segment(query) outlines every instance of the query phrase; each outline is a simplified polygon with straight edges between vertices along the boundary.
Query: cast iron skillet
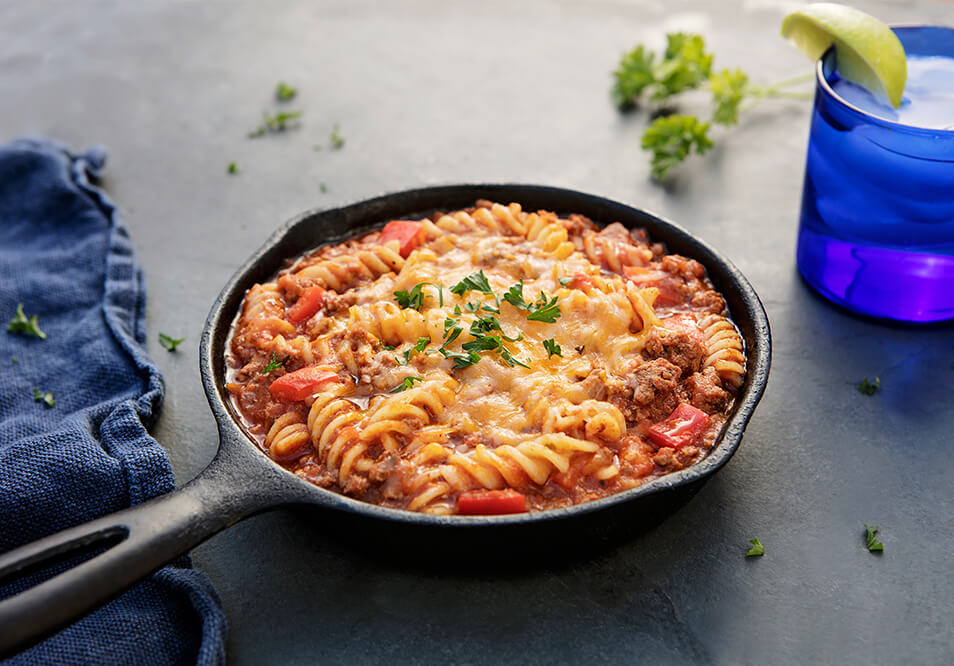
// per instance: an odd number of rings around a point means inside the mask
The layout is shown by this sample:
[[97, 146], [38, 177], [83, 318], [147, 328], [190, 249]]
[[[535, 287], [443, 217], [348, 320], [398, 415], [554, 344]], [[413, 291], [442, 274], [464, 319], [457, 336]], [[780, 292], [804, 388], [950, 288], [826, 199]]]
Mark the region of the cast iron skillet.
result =
[[[375, 544], [423, 545], [431, 552], [438, 546], [453, 556], [487, 553], [505, 543], [510, 556], [522, 546], [529, 552], [602, 541], [611, 535], [656, 522], [682, 503], [731, 458], [767, 382], [770, 363], [770, 330], [763, 307], [746, 279], [728, 260], [681, 228], [647, 213], [603, 198], [564, 189], [527, 185], [453, 185], [418, 189], [386, 195], [339, 209], [304, 213], [277, 231], [235, 274], [212, 307], [200, 344], [200, 368], [205, 392], [218, 425], [220, 440], [217, 455], [207, 468], [183, 488], [145, 503], [41, 539], [0, 556], [0, 580], [31, 573], [84, 552], [105, 551], [0, 603], [0, 657], [25, 648], [95, 608], [216, 533], [249, 516], [280, 505], [299, 504], [321, 507], [322, 525], [335, 539], [368, 534]], [[452, 210], [471, 206], [478, 199], [521, 203], [526, 210], [546, 209], [562, 213], [582, 213], [602, 225], [618, 221], [629, 227], [645, 227], [654, 241], [664, 242], [670, 251], [698, 259], [707, 269], [713, 284], [724, 296], [746, 343], [747, 375], [722, 435], [707, 457], [696, 465], [619, 494], [568, 508], [538, 513], [497, 516], [435, 516], [388, 509], [359, 502], [309, 484], [269, 460], [245, 433], [224, 389], [226, 338], [248, 287], [269, 279], [289, 260], [319, 245], [344, 239], [393, 219], [424, 216], [436, 210]]]

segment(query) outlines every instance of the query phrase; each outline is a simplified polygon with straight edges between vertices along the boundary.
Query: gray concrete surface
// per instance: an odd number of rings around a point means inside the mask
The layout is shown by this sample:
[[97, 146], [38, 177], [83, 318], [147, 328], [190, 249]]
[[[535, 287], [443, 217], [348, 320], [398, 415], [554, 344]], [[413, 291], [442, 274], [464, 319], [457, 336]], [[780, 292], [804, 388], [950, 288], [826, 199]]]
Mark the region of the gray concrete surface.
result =
[[[168, 450], [180, 483], [196, 475], [213, 456], [217, 434], [198, 379], [197, 346], [207, 312], [225, 281], [280, 223], [302, 210], [344, 204], [389, 191], [437, 183], [510, 181], [564, 186], [610, 197], [676, 220], [728, 255], [752, 281], [771, 318], [775, 343], [771, 383], [736, 456], [690, 503], [653, 531], [586, 561], [515, 575], [441, 573], [350, 555], [308, 517], [284, 510], [247, 520], [196, 549], [193, 562], [217, 585], [230, 623], [229, 658], [234, 664], [524, 663], [937, 664], [954, 662], [954, 409], [954, 336], [950, 327], [914, 329], [864, 322], [831, 307], [803, 285], [794, 268], [794, 244], [809, 115], [808, 102], [765, 103], [748, 113], [737, 128], [717, 131], [717, 148], [683, 166], [665, 186], [652, 183], [639, 141], [647, 117], [619, 114], [609, 101], [610, 73], [621, 53], [640, 42], [661, 45], [665, 31], [687, 29], [704, 33], [720, 67], [744, 67], [756, 81], [767, 82], [810, 71], [810, 65], [777, 35], [782, 15], [797, 3], [768, 0], [689, 1], [367, 2], [26, 2], [0, 1], [0, 140], [41, 133], [80, 147], [103, 142], [111, 151], [104, 184], [123, 212], [149, 280], [150, 349], [166, 376], [167, 398], [154, 434]], [[279, 79], [299, 86], [299, 97], [287, 107], [304, 111], [300, 128], [250, 141]], [[950, 23], [952, 3], [861, 1], [854, 4], [894, 23]], [[863, 546], [863, 522], [880, 526], [885, 554], [872, 556]], [[854, 390], [857, 381], [880, 375], [883, 391], [869, 398]], [[158, 345], [159, 331], [187, 339], [175, 355]], [[743, 557], [752, 536], [766, 545], [764, 558]], [[337, 123], [346, 145], [329, 150], [329, 133]], [[225, 174], [232, 160], [241, 173]]]

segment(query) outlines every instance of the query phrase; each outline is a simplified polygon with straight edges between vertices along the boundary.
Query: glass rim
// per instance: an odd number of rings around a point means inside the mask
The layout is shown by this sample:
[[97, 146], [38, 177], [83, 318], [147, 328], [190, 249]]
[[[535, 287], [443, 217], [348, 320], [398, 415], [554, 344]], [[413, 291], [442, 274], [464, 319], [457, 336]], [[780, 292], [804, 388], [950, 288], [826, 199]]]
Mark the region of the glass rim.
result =
[[[888, 129], [930, 137], [942, 136], [954, 138], [954, 129], [928, 128], [898, 122], [883, 118], [865, 110], [847, 101], [835, 92], [825, 77], [824, 70], [825, 61], [835, 48], [833, 44], [817, 59], [815, 70], [816, 86], [825, 92], [828, 97], [846, 109], [851, 111], [869, 123], [882, 126]], [[929, 28], [944, 30], [954, 33], [954, 27], [941, 25], [919, 24], [891, 25], [892, 31]]]

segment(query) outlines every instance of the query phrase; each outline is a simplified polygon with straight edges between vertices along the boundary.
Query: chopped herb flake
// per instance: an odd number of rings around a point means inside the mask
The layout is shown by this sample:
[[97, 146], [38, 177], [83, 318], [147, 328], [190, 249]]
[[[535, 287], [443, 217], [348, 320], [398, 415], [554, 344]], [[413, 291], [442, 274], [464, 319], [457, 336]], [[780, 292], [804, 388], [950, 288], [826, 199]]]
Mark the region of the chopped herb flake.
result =
[[858, 384], [857, 388], [860, 393], [870, 396], [876, 393], [880, 388], [880, 378], [876, 376], [872, 382], [866, 377]]
[[555, 323], [556, 319], [561, 315], [557, 302], [557, 298], [555, 295], [550, 302], [542, 291], [538, 299], [530, 308], [531, 312], [527, 316], [527, 320], [540, 321], [546, 323]]
[[52, 392], [48, 391], [44, 393], [37, 388], [33, 388], [34, 401], [43, 403], [48, 408], [53, 408], [55, 404], [54, 398]]
[[283, 81], [279, 81], [277, 85], [275, 94], [278, 101], [285, 102], [292, 100], [297, 94], [297, 89]]
[[864, 525], [866, 532], [866, 546], [869, 552], [883, 552], [884, 548], [882, 542], [875, 538], [880, 528], [870, 526], [866, 524]]
[[443, 300], [442, 285], [435, 283], [423, 282], [417, 284], [410, 290], [399, 290], [394, 292], [395, 299], [401, 308], [409, 308], [419, 310], [423, 305], [424, 299], [429, 296], [422, 291], [425, 286], [437, 287], [440, 305], [443, 305]]
[[409, 389], [413, 387], [415, 382], [421, 382], [424, 380], [422, 378], [414, 376], [408, 376], [403, 379], [401, 384], [396, 387], [389, 392], [392, 393], [397, 393], [402, 392]]
[[159, 341], [162, 346], [169, 351], [172, 352], [176, 351], [178, 345], [182, 343], [185, 339], [184, 337], [176, 339], [166, 334], [159, 332]]
[[430, 338], [426, 337], [420, 337], [412, 348], [412, 349], [416, 351], [421, 352], [427, 347], [430, 342]]
[[16, 313], [14, 317], [8, 325], [7, 331], [13, 333], [20, 333], [26, 335], [31, 335], [41, 339], [46, 339], [47, 335], [38, 327], [38, 316], [34, 315], [28, 319], [24, 312], [22, 302], [17, 307]]
[[750, 557], [763, 556], [765, 552], [764, 547], [760, 542], [758, 538], [749, 539], [749, 543], [753, 544], [751, 548], [746, 552], [745, 556]]
[[340, 149], [344, 146], [345, 142], [344, 138], [340, 134], [339, 126], [335, 124], [330, 134], [329, 139], [332, 149], [336, 150]]
[[473, 273], [462, 280], [450, 288], [451, 293], [463, 296], [469, 291], [477, 291], [483, 293], [492, 295], [493, 292], [485, 275], [481, 269], [481, 271]]
[[236, 162], [233, 161], [228, 164], [227, 169], [227, 174], [232, 175], [238, 174], [239, 170]]
[[288, 357], [280, 361], [279, 361], [275, 352], [273, 351], [271, 361], [267, 364], [262, 373], [264, 376], [275, 370], [283, 366], [283, 365], [288, 359]]
[[554, 339], [551, 338], [543, 341], [543, 345], [548, 354], [548, 358], [552, 357], [553, 355], [562, 356], [561, 349], [560, 345], [556, 343]]

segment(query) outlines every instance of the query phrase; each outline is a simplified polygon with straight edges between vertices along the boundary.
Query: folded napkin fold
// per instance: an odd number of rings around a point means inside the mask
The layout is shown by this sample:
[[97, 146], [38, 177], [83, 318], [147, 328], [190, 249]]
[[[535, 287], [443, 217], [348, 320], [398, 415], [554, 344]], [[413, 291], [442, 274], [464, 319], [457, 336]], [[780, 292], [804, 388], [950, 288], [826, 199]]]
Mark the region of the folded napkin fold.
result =
[[[0, 553], [46, 535], [147, 500], [175, 487], [167, 455], [147, 431], [162, 401], [163, 387], [160, 371], [145, 350], [145, 285], [128, 235], [112, 202], [88, 180], [97, 178], [106, 158], [101, 147], [75, 156], [63, 146], [47, 140], [21, 140], [0, 148], [0, 325], [0, 475]], [[93, 663], [204, 664], [224, 662], [225, 621], [217, 596], [209, 581], [182, 557], [90, 615], [12, 659], [11, 663], [89, 664]], [[34, 315], [46, 339], [5, 330], [20, 303], [28, 319]], [[26, 584], [22, 581], [0, 586], [0, 599], [13, 595]]]

